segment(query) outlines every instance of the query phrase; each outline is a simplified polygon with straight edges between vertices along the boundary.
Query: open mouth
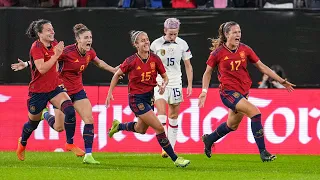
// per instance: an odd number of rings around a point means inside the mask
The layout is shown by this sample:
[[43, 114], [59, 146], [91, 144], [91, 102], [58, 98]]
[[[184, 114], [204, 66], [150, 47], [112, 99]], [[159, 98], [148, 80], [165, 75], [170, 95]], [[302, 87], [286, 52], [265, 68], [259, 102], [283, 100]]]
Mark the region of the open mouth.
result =
[[91, 43], [87, 43], [86, 46], [87, 48], [91, 48]]
[[236, 38], [235, 40], [236, 42], [240, 42], [240, 38]]

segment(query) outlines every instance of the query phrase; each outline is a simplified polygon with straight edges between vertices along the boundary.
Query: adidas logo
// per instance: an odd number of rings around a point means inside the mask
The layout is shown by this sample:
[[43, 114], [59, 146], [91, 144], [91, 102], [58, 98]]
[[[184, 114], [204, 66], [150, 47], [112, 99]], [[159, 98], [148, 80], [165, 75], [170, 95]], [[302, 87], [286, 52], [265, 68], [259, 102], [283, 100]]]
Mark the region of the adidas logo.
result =
[[141, 67], [139, 66], [135, 69], [137, 70], [141, 70]]
[[224, 60], [228, 60], [229, 59], [227, 55], [224, 59]]
[[79, 60], [77, 59], [73, 62], [79, 62]]

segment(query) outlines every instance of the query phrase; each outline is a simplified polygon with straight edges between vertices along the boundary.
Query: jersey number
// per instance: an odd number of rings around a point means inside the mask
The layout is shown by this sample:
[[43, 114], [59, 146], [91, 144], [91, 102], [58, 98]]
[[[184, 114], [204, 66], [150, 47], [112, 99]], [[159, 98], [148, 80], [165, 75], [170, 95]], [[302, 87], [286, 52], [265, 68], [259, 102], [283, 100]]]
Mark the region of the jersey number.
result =
[[151, 76], [151, 72], [143, 72], [141, 75], [141, 82], [148, 81], [150, 80]]
[[174, 97], [180, 97], [181, 96], [181, 92], [179, 88], [173, 88]]
[[85, 65], [81, 65], [80, 68], [79, 73], [83, 71], [85, 67]]
[[167, 66], [173, 66], [175, 61], [175, 58], [167, 58]]
[[241, 60], [236, 60], [238, 61], [233, 61], [230, 63], [231, 67], [231, 71], [237, 71], [238, 70], [241, 63]]

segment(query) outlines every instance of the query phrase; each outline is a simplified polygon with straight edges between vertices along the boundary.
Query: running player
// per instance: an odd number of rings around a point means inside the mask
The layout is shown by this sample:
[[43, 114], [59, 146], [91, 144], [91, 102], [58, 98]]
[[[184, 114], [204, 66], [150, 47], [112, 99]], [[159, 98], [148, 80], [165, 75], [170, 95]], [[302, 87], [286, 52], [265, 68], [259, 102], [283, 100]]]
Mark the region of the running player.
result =
[[219, 29], [219, 35], [218, 39], [213, 39], [212, 42], [213, 46], [212, 51], [207, 62], [207, 67], [204, 73], [203, 78], [202, 92], [199, 97], [199, 107], [203, 107], [205, 102], [208, 89], [213, 69], [217, 66], [217, 72], [220, 83], [220, 96], [224, 105], [230, 109], [227, 121], [219, 125], [217, 129], [210, 134], [206, 134], [201, 137], [205, 146], [204, 150], [207, 157], [211, 158], [211, 148], [214, 142], [231, 132], [236, 130], [242, 120], [244, 115], [251, 118], [251, 126], [252, 132], [260, 153], [261, 161], [272, 161], [276, 159], [276, 156], [271, 154], [266, 150], [264, 138], [264, 133], [261, 121], [261, 113], [257, 107], [247, 100], [252, 82], [247, 69], [247, 64], [248, 62], [252, 63], [264, 74], [281, 83], [289, 92], [293, 91], [293, 87], [295, 85], [282, 78], [272, 71], [269, 67], [262, 63], [253, 50], [248, 46], [240, 42], [241, 36], [241, 30], [239, 25], [235, 22], [231, 21], [222, 24]]
[[159, 120], [153, 111], [153, 105], [154, 87], [157, 86], [156, 77], [158, 73], [160, 74], [163, 79], [162, 83], [159, 87], [160, 94], [163, 94], [168, 83], [168, 78], [164, 67], [158, 56], [150, 52], [150, 42], [146, 33], [142, 31], [131, 31], [131, 44], [137, 49], [137, 53], [127, 58], [121, 65], [119, 70], [115, 74], [112, 79], [106, 101], [107, 108], [113, 98], [112, 93], [119, 79], [119, 77], [125, 73], [128, 74], [129, 81], [128, 85], [129, 93], [129, 106], [138, 118], [138, 122], [121, 123], [115, 119], [109, 132], [109, 137], [111, 137], [117, 132], [122, 130], [135, 132], [144, 134], [147, 130], [150, 125], [155, 130], [157, 139], [160, 145], [171, 158], [177, 167], [186, 167], [190, 162], [190, 161], [177, 156], [174, 152], [170, 143]]

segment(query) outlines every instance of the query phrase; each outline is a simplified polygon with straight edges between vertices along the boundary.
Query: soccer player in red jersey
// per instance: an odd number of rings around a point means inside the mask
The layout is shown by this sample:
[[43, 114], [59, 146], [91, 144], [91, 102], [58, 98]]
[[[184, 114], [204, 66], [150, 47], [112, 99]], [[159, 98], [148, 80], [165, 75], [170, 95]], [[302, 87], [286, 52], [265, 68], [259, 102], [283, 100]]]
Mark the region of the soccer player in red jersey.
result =
[[[87, 68], [89, 62], [93, 62], [94, 64], [102, 69], [115, 73], [118, 68], [113, 68], [102, 60], [98, 58], [93, 48], [91, 48], [92, 42], [92, 32], [84, 24], [76, 24], [73, 29], [77, 43], [65, 47], [63, 52], [59, 58], [59, 70], [60, 74], [59, 76], [63, 82], [65, 88], [72, 101], [76, 111], [78, 112], [85, 124], [83, 131], [83, 135], [85, 147], [85, 154], [80, 148], [73, 144], [74, 131], [72, 131], [73, 135], [68, 138], [65, 146], [66, 150], [74, 152], [78, 156], [85, 156], [83, 160], [84, 163], [93, 164], [101, 164], [97, 161], [93, 159], [92, 152], [92, 147], [94, 136], [94, 122], [92, 114], [92, 106], [83, 87], [82, 76], [83, 71]], [[60, 132], [64, 130], [64, 123], [54, 123], [54, 121], [61, 122], [59, 119], [64, 119], [64, 114], [59, 109], [55, 108], [55, 113], [56, 117], [50, 115], [47, 108], [43, 111], [43, 118], [51, 124], [56, 124], [53, 128]], [[21, 70], [26, 66], [24, 62], [19, 62], [21, 63], [13, 64], [13, 69]]]
[[[27, 123], [24, 124], [22, 134], [19, 139], [18, 146], [16, 153], [20, 160], [25, 160], [25, 150], [28, 138], [37, 127], [41, 119], [41, 112], [46, 106], [48, 101], [49, 101], [63, 112], [65, 116], [65, 126], [66, 130], [71, 131], [75, 128], [75, 114], [72, 102], [66, 92], [59, 86], [60, 82], [59, 75], [56, 68], [58, 59], [63, 51], [64, 45], [63, 41], [58, 43], [54, 40], [54, 35], [55, 33], [51, 21], [40, 19], [31, 23], [26, 34], [31, 38], [38, 38], [31, 46], [30, 53], [31, 64], [30, 66], [32, 79], [29, 85], [29, 98], [27, 102], [29, 114], [28, 115], [29, 119]], [[50, 124], [50, 126], [54, 126], [54, 124]]]
[[219, 29], [219, 38], [212, 40], [212, 51], [207, 61], [207, 67], [204, 73], [203, 78], [202, 92], [199, 97], [199, 107], [203, 107], [206, 99], [207, 91], [213, 70], [217, 65], [217, 72], [220, 83], [220, 96], [224, 105], [230, 109], [227, 121], [219, 125], [217, 129], [210, 134], [206, 134], [201, 137], [205, 146], [204, 150], [207, 157], [211, 158], [211, 149], [214, 142], [231, 132], [237, 129], [244, 115], [245, 115], [251, 118], [251, 127], [253, 135], [259, 150], [262, 161], [272, 161], [276, 159], [276, 156], [269, 153], [266, 149], [265, 145], [263, 128], [261, 122], [261, 113], [258, 108], [247, 100], [249, 92], [252, 82], [247, 69], [247, 63], [249, 62], [254, 64], [262, 73], [266, 74], [273, 79], [281, 83], [289, 92], [293, 91], [293, 87], [295, 85], [280, 77], [267, 66], [263, 64], [253, 50], [248, 46], [240, 42], [241, 34], [240, 26], [235, 22], [230, 21], [222, 24]]
[[159, 93], [163, 94], [167, 84], [168, 84], [168, 78], [164, 67], [160, 58], [156, 55], [150, 52], [150, 42], [147, 34], [142, 31], [132, 31], [130, 34], [131, 38], [131, 42], [137, 50], [137, 53], [125, 59], [125, 61], [121, 64], [120, 68], [114, 75], [112, 79], [106, 100], [106, 106], [108, 107], [113, 99], [112, 93], [119, 79], [124, 73], [128, 74], [129, 84], [128, 82], [129, 100], [129, 106], [138, 118], [138, 122], [121, 123], [115, 119], [109, 132], [109, 136], [110, 138], [117, 132], [122, 130], [136, 132], [141, 134], [145, 134], [150, 125], [155, 130], [157, 139], [161, 146], [171, 158], [176, 166], [185, 167], [190, 163], [190, 161], [177, 156], [174, 152], [161, 123], [153, 111], [154, 105], [153, 106], [154, 98], [154, 87], [158, 85], [156, 79], [158, 72], [163, 79], [162, 83], [159, 87]]

